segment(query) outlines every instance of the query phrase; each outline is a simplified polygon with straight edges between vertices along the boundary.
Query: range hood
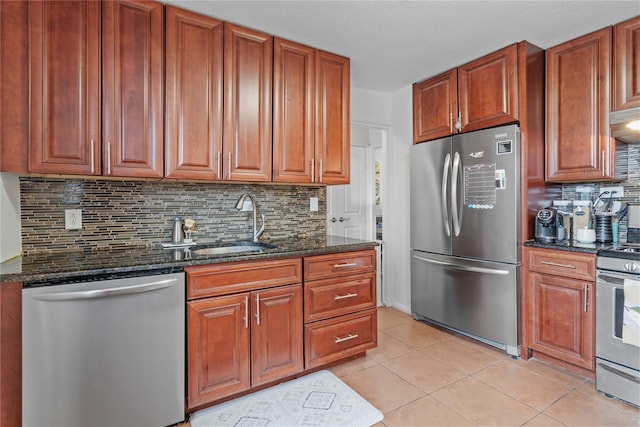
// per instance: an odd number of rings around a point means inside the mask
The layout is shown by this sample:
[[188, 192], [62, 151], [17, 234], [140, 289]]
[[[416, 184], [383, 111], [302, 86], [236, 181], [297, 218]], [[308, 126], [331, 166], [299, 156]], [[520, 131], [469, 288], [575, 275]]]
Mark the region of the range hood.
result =
[[[633, 144], [640, 144], [640, 107], [637, 107], [628, 109], [610, 112], [609, 118], [611, 129], [611, 135], [615, 138], [622, 141]], [[633, 124], [630, 128], [629, 126], [633, 121]]]

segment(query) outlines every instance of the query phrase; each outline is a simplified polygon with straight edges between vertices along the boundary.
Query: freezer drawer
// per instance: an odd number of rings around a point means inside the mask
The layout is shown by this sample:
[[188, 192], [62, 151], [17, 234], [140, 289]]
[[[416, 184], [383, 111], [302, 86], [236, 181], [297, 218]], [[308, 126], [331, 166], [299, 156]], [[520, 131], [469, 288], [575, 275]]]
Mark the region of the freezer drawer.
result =
[[503, 349], [508, 353], [515, 356], [519, 355], [520, 338], [519, 333], [519, 265], [488, 262], [440, 255], [417, 251], [412, 251], [411, 262], [411, 306], [414, 316], [419, 319], [423, 318], [481, 340]]

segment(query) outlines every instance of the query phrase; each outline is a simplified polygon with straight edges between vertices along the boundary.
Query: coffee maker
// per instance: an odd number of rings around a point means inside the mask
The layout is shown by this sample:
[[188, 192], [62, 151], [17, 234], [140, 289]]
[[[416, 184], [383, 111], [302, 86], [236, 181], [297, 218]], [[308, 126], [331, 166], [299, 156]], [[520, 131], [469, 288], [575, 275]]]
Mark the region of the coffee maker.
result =
[[557, 210], [552, 207], [545, 207], [537, 212], [535, 224], [535, 241], [543, 243], [554, 243], [557, 237], [558, 217]]

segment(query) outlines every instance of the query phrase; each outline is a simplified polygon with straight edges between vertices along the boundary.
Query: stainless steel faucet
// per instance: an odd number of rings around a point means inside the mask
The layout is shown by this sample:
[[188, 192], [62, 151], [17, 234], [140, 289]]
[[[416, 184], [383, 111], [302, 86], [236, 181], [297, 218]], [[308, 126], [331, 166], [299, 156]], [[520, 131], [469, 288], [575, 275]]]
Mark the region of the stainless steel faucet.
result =
[[253, 242], [258, 242], [261, 235], [263, 234], [265, 225], [264, 214], [261, 214], [261, 219], [262, 223], [260, 229], [257, 229], [257, 209], [254, 198], [250, 195], [244, 192], [236, 203], [235, 208], [240, 211], [245, 211], [244, 206], [247, 199], [250, 201], [253, 214], [253, 221], [252, 238]]

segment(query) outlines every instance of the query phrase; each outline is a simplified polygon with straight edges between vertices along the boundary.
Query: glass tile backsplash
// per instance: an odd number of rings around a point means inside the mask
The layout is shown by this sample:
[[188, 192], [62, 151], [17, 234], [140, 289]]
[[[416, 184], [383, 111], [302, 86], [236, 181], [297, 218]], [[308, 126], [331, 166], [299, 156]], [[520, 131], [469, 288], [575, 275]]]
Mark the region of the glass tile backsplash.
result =
[[[258, 212], [258, 227], [260, 223], [259, 214], [265, 214], [265, 231], [261, 240], [287, 238], [324, 237], [326, 233], [326, 186], [264, 185], [178, 182], [168, 181], [132, 181], [20, 177], [22, 251], [26, 254], [43, 251], [47, 252], [80, 249], [100, 249], [117, 246], [149, 246], [171, 241], [172, 219], [177, 216], [195, 220], [197, 228], [192, 237], [197, 240], [220, 241], [247, 240], [251, 238], [252, 212], [238, 212], [234, 205], [243, 193], [249, 193], [255, 198]], [[65, 230], [65, 209], [82, 209], [82, 230]], [[309, 204], [310, 196], [319, 198], [319, 211], [310, 213]]]

